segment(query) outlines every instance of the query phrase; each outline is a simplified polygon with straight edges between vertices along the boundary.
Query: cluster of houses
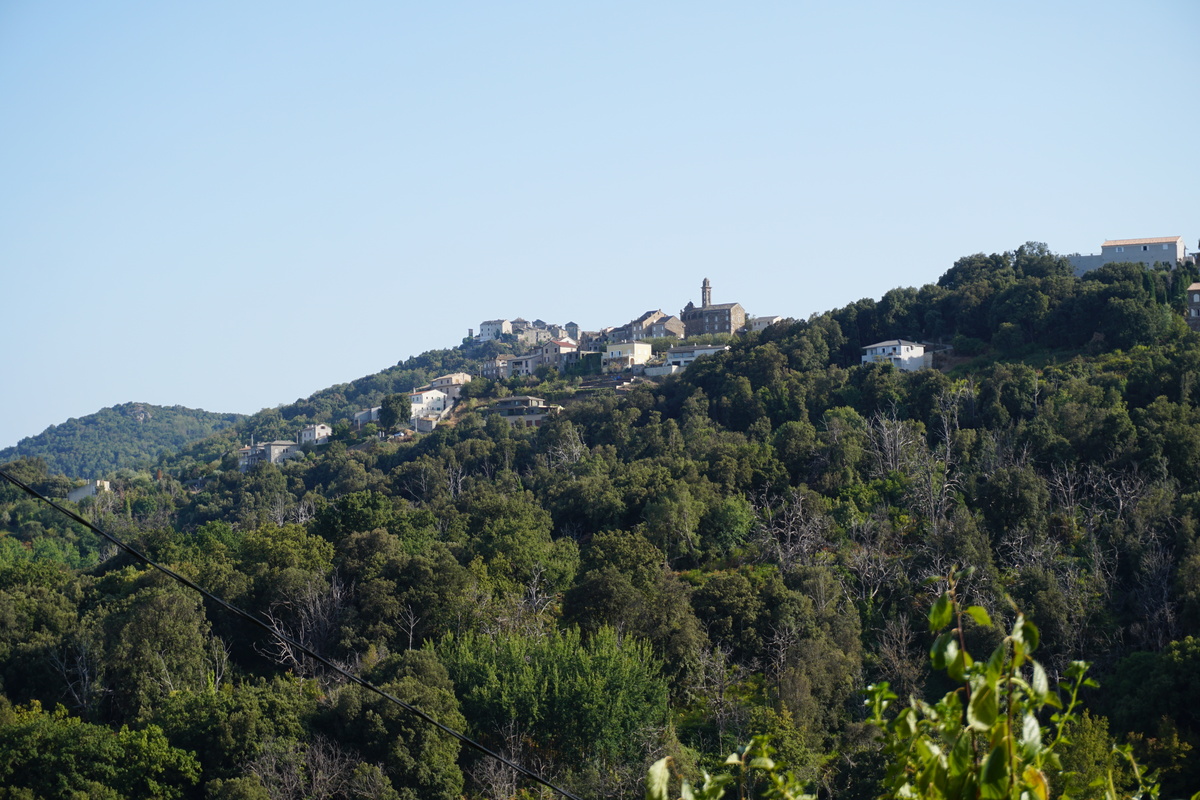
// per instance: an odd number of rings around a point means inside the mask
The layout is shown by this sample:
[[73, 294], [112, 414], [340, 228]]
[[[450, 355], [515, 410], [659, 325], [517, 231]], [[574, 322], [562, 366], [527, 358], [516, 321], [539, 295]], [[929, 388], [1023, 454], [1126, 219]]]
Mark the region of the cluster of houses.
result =
[[683, 339], [704, 334], [735, 334], [762, 329], [781, 320], [778, 316], [750, 318], [739, 303], [714, 304], [711, 300], [711, 282], [705, 277], [701, 287], [701, 302], [699, 306], [689, 301], [676, 317], [659, 310], [648, 311], [624, 325], [607, 327], [597, 331], [584, 331], [574, 321], [561, 326], [540, 321], [489, 319], [481, 323], [478, 338], [471, 329], [467, 336], [483, 341], [506, 338], [529, 344], [533, 350], [523, 355], [501, 355], [483, 364], [481, 373], [485, 378], [498, 379], [535, 374], [542, 366], [562, 371], [589, 359], [597, 370], [603, 372], [636, 372], [650, 376], [665, 376], [684, 369], [697, 358], [727, 349], [722, 346], [683, 346], [670, 348], [662, 359], [654, 360], [650, 339], [669, 338]]
[[[701, 304], [688, 303], [676, 317], [659, 310], [649, 311], [623, 325], [584, 332], [574, 321], [562, 326], [525, 318], [485, 320], [480, 325], [478, 337], [469, 329], [468, 339], [520, 342], [533, 348], [523, 355], [501, 354], [481, 365], [481, 376], [494, 379], [533, 375], [543, 367], [564, 371], [588, 358], [603, 373], [634, 373], [657, 378], [685, 370], [698, 358], [728, 350], [725, 345], [682, 345], [669, 348], [661, 358], [655, 359], [650, 339], [685, 338], [707, 334], [735, 334], [760, 331], [782, 320], [779, 316], [749, 317], [739, 303], [712, 304], [710, 281], [706, 277], [701, 284]], [[1067, 256], [1078, 276], [1109, 263], [1121, 262], [1182, 264], [1192, 260], [1180, 236], [1104, 241], [1100, 254]], [[449, 414], [472, 375], [452, 372], [410, 392], [412, 430], [429, 433]], [[284, 440], [252, 444], [239, 449], [239, 466], [243, 471], [262, 461], [274, 463], [302, 455], [304, 446], [328, 443], [333, 432], [329, 425], [317, 424], [300, 429], [296, 441]], [[894, 338], [864, 346], [860, 363], [889, 363], [903, 372], [933, 367], [933, 355], [923, 343]], [[536, 427], [561, 408], [535, 396], [517, 396], [499, 399], [490, 410], [516, 427]], [[1188, 286], [1188, 325], [1200, 332], [1200, 282]], [[352, 420], [357, 430], [380, 419], [381, 406], [360, 410]], [[76, 492], [91, 493], [105, 488], [90, 485]]]

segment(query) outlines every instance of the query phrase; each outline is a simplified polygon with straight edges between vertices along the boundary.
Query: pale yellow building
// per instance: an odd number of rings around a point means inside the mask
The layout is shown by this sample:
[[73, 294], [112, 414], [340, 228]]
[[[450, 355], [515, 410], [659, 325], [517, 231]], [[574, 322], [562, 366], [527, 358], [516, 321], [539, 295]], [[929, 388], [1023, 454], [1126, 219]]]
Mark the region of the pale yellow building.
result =
[[640, 341], [607, 344], [602, 361], [603, 369], [608, 372], [615, 372], [646, 364], [652, 356], [652, 345], [648, 342]]

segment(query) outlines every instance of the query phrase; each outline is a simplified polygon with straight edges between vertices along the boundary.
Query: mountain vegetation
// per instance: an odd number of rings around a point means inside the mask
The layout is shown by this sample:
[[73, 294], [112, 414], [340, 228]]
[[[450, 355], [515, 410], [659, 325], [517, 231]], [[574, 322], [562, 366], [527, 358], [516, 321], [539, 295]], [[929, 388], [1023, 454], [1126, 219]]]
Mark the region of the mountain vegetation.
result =
[[[257, 416], [113, 481], [113, 491], [80, 501], [80, 513], [344, 667], [587, 798], [641, 796], [647, 768], [665, 756], [694, 785], [739, 743], [761, 734], [817, 797], [871, 798], [901, 784], [893, 729], [863, 701], [870, 684], [946, 713], [963, 679], [1013, 698], [1028, 666], [1011, 660], [1026, 620], [1041, 633], [1038, 657], [1051, 682], [1074, 686], [1075, 660], [1088, 659], [1102, 691], [1080, 685], [1073, 730], [1053, 747], [1064, 769], [1047, 772], [1047, 796], [1104, 797], [1091, 780], [1112, 777], [1114, 791], [1135, 791], [1138, 780], [1111, 747], [1126, 744], [1173, 798], [1200, 786], [1200, 344], [1183, 320], [1184, 294], [1195, 270], [1112, 264], [1076, 279], [1064, 260], [1031, 243], [1008, 253], [962, 257], [934, 284], [901, 290], [747, 336], [662, 383], [596, 392], [568, 376], [472, 382], [451, 423], [408, 441], [360, 437], [342, 426], [335, 442], [278, 465], [262, 463], [243, 474], [229, 455], [243, 432], [271, 439], [305, 421], [332, 422], [466, 362], [465, 350], [443, 351]], [[535, 797], [534, 786], [160, 576], [8, 485], [0, 503], [0, 797], [140, 797], [159, 792], [187, 798]], [[906, 372], [860, 361], [861, 346], [896, 337], [946, 343], [939, 369]], [[538, 428], [513, 427], [489, 405], [510, 392], [551, 397], [565, 409]], [[925, 624], [929, 607], [951, 589], [962, 609], [955, 652]], [[3, 469], [53, 495], [64, 481], [43, 459], [20, 458]], [[996, 669], [929, 670], [931, 649], [943, 667], [963, 653], [1007, 652]], [[1050, 698], [1039, 679], [1031, 713], [1042, 726]]]
[[94, 479], [125, 468], [143, 468], [151, 464], [161, 455], [175, 452], [187, 445], [206, 438], [236, 423], [244, 415], [214, 413], [177, 406], [166, 407], [142, 403], [127, 403], [100, 410], [96, 413], [51, 426], [40, 434], [23, 439], [14, 446], [0, 450], [0, 462], [24, 458], [41, 458], [52, 471], [74, 478]]

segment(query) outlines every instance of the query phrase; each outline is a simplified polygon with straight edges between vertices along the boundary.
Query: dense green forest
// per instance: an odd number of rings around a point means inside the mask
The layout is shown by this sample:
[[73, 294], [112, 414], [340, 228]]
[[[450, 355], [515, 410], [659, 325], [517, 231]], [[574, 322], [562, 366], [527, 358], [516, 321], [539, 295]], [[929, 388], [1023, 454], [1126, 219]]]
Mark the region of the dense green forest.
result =
[[[1066, 678], [1073, 660], [1087, 659], [1103, 689], [1082, 691], [1085, 709], [1060, 751], [1076, 776], [1052, 779], [1052, 795], [1102, 796], [1087, 783], [1113, 766], [1118, 783], [1131, 779], [1109, 755], [1113, 742], [1128, 743], [1173, 797], [1200, 789], [1200, 400], [1200, 338], [1183, 323], [1184, 292], [1195, 270], [1112, 264], [1076, 279], [1064, 260], [1031, 243], [1009, 253], [963, 257], [938, 280], [748, 336], [667, 381], [618, 396], [551, 373], [525, 382], [474, 381], [452, 424], [409, 442], [346, 438], [292, 461], [237, 471], [229, 432], [157, 460], [163, 474], [125, 471], [110, 492], [82, 501], [80, 513], [347, 668], [588, 798], [640, 797], [647, 767], [666, 755], [692, 780], [749, 737], [763, 733], [819, 797], [872, 798], [884, 790], [888, 762], [863, 697], [867, 685], [886, 680], [898, 695], [937, 699], [949, 690], [945, 676], [930, 670], [926, 613], [955, 567], [974, 567], [954, 588], [963, 604], [984, 608], [996, 627], [965, 622], [963, 645], [987, 653], [1022, 611], [1042, 631], [1039, 657], [1053, 678]], [[507, 798], [539, 795], [507, 771], [185, 591], [8, 486], [0, 486], [0, 780], [4, 797], [353, 798]], [[268, 437], [273, 426], [333, 420], [466, 362], [464, 351], [444, 351], [243, 421], [236, 430]], [[911, 372], [859, 363], [862, 345], [895, 337], [947, 343], [944, 369]], [[510, 391], [555, 397], [565, 410], [538, 429], [512, 428], [487, 405]], [[20, 459], [4, 468], [53, 495], [64, 480], [42, 460]]]
[[0, 463], [20, 458], [40, 458], [53, 471], [74, 478], [90, 479], [102, 477], [122, 468], [144, 468], [162, 455], [176, 452], [183, 447], [229, 427], [241, 419], [243, 415], [214, 413], [177, 406], [166, 407], [142, 403], [125, 403], [56, 425], [52, 425], [40, 434], [23, 439], [14, 446], [0, 450]]

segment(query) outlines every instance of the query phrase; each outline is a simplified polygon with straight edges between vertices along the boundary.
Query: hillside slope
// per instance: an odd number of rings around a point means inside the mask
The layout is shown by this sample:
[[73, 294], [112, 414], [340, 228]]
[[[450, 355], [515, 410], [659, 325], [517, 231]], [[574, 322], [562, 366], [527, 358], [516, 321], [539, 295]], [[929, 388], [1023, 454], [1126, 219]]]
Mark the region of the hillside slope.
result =
[[0, 451], [0, 463], [22, 458], [42, 458], [51, 470], [76, 478], [94, 478], [123, 467], [132, 467], [153, 461], [164, 449], [173, 451], [225, 429], [243, 418], [240, 414], [223, 414], [177, 406], [168, 407], [133, 402], [102, 409], [91, 415], [70, 419], [59, 425], [52, 425], [40, 434], [23, 439], [14, 446]]

